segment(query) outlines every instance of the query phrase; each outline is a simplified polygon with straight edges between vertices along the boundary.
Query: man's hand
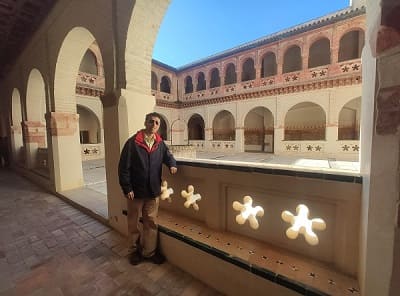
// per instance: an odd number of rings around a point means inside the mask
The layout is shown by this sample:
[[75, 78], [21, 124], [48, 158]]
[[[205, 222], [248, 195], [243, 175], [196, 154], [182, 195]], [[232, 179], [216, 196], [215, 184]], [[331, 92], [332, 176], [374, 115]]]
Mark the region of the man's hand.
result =
[[170, 167], [170, 173], [172, 174], [176, 174], [177, 170], [177, 168], [175, 167]]
[[126, 194], [126, 198], [133, 200], [134, 198], [134, 192], [132, 191]]

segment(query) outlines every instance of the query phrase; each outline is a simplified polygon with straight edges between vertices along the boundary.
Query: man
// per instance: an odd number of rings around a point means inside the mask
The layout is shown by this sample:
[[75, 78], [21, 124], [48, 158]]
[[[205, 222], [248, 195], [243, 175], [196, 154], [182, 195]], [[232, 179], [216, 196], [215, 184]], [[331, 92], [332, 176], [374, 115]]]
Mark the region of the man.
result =
[[[134, 265], [138, 264], [145, 259], [147, 259], [157, 264], [163, 263], [165, 259], [157, 250], [157, 237], [158, 233], [157, 222], [157, 217], [159, 201], [158, 197], [161, 192], [161, 186], [162, 164], [168, 165], [171, 175], [177, 173], [176, 161], [166, 145], [157, 132], [160, 126], [160, 115], [155, 112], [146, 115], [145, 120], [145, 129], [139, 131], [133, 136], [127, 140], [122, 151], [119, 164], [119, 183], [127, 199], [128, 217], [128, 230], [133, 242], [133, 249], [130, 259], [130, 263]], [[141, 234], [139, 227], [139, 219], [142, 215], [143, 226]]]

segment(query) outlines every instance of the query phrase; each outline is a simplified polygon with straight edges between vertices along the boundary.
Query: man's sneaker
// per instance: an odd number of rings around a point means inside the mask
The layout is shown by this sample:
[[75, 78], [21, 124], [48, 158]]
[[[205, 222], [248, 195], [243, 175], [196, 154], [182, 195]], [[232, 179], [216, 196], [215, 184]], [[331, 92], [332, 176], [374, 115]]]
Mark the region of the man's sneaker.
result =
[[143, 261], [143, 256], [142, 258], [141, 254], [137, 251], [131, 253], [129, 261], [130, 261], [130, 264], [135, 265], [136, 265]]
[[156, 252], [154, 255], [147, 259], [150, 260], [152, 263], [160, 265], [161, 264], [165, 262], [166, 260], [165, 256], [164, 256], [160, 253]]

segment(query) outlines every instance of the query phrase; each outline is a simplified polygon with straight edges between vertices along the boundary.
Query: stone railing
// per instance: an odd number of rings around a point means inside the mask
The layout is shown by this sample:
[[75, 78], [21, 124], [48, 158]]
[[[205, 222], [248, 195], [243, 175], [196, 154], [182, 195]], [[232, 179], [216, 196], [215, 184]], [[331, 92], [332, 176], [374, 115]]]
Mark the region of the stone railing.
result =
[[105, 78], [102, 76], [98, 76], [93, 74], [81, 72], [78, 72], [77, 83], [77, 85], [83, 86], [92, 87], [99, 89], [104, 89], [105, 87]]
[[171, 152], [175, 157], [182, 158], [196, 158], [196, 147], [192, 145], [170, 145], [169, 147]]
[[81, 144], [81, 151], [82, 161], [89, 160], [105, 158], [104, 151], [104, 145], [101, 143], [97, 144]]
[[234, 141], [213, 140], [212, 140], [209, 145], [208, 150], [213, 151], [217, 151], [234, 152], [236, 148], [236, 142]]
[[[276, 278], [280, 275], [286, 277], [287, 281], [293, 281], [326, 292], [313, 295], [346, 295], [348, 288], [357, 291], [357, 281], [359, 245], [361, 190], [361, 177], [357, 174], [347, 174], [314, 170], [297, 170], [285, 165], [276, 166], [255, 164], [249, 164], [244, 167], [219, 160], [210, 160], [205, 163], [201, 161], [179, 161], [179, 177], [172, 177], [164, 171], [163, 178], [174, 191], [171, 202], [161, 201], [160, 206], [162, 211], [167, 213], [167, 218], [160, 224], [180, 234], [174, 235], [181, 240], [188, 236], [191, 245], [207, 251], [224, 260], [223, 254], [227, 254], [226, 261], [242, 267], [247, 271], [258, 266], [262, 269], [269, 271], [270, 277], [264, 277], [276, 283]], [[287, 231], [292, 225], [281, 217], [284, 210], [297, 215], [296, 208], [301, 204], [309, 209], [308, 219], [321, 218], [327, 227], [313, 231], [318, 239], [312, 243], [301, 233], [289, 237]], [[263, 207], [263, 215], [255, 216], [251, 225], [245, 218], [237, 219], [241, 212], [232, 205], [236, 202], [243, 204], [245, 195], [252, 197], [252, 207]], [[197, 198], [183, 200], [180, 193], [184, 190], [192, 193]], [[340, 282], [347, 277], [342, 289]], [[330, 285], [336, 285], [334, 293]], [[190, 205], [196, 201], [196, 208]], [[181, 221], [179, 217], [184, 217], [185, 221]], [[189, 268], [197, 268], [191, 264]], [[194, 187], [188, 189], [189, 184]]]
[[195, 146], [196, 151], [205, 151], [206, 149], [205, 142], [207, 141], [201, 140], [189, 140], [189, 144], [193, 146], [194, 148]]

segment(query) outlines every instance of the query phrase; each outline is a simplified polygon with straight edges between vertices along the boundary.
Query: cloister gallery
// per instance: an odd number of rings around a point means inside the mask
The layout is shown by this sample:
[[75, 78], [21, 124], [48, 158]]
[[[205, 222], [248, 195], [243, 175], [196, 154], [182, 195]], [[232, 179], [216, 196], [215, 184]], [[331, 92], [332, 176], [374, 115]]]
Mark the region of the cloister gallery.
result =
[[[87, 0], [81, 1], [58, 0], [54, 5], [15, 61], [0, 79], [0, 132], [9, 142], [11, 168], [50, 191], [62, 196], [66, 192], [84, 187], [82, 161], [104, 158], [106, 168], [108, 219], [105, 223], [126, 235], [125, 200], [118, 185], [117, 166], [122, 146], [128, 137], [143, 126], [144, 114], [155, 111], [162, 115], [161, 135], [178, 157], [186, 150], [230, 153], [255, 152], [277, 155], [360, 161], [360, 172], [343, 172], [312, 169], [299, 169], [209, 163], [187, 158], [178, 159], [179, 173], [174, 179], [167, 174], [162, 176], [176, 193], [183, 189], [197, 193], [197, 210], [183, 207], [178, 197], [161, 204], [161, 247], [168, 260], [225, 294], [237, 295], [243, 293], [283, 295], [397, 295], [400, 288], [399, 179], [399, 150], [398, 119], [400, 47], [399, 2], [388, 0], [352, 1], [349, 7], [331, 14], [236, 47], [178, 68], [173, 67], [151, 58], [158, 29], [170, 1], [141, 0], [131, 1]], [[319, 229], [317, 238], [307, 231], [307, 241], [285, 237], [286, 223], [302, 215], [308, 216], [309, 211]], [[254, 214], [251, 229], [236, 215], [253, 202], [263, 208], [263, 219], [254, 220], [258, 214]], [[260, 255], [254, 246], [268, 249], [270, 253]], [[245, 237], [253, 242], [244, 248], [239, 246]], [[319, 272], [304, 272], [308, 267]], [[298, 205], [298, 216], [292, 214]], [[227, 242], [219, 237], [230, 237]], [[243, 278], [249, 285], [242, 286]]]

